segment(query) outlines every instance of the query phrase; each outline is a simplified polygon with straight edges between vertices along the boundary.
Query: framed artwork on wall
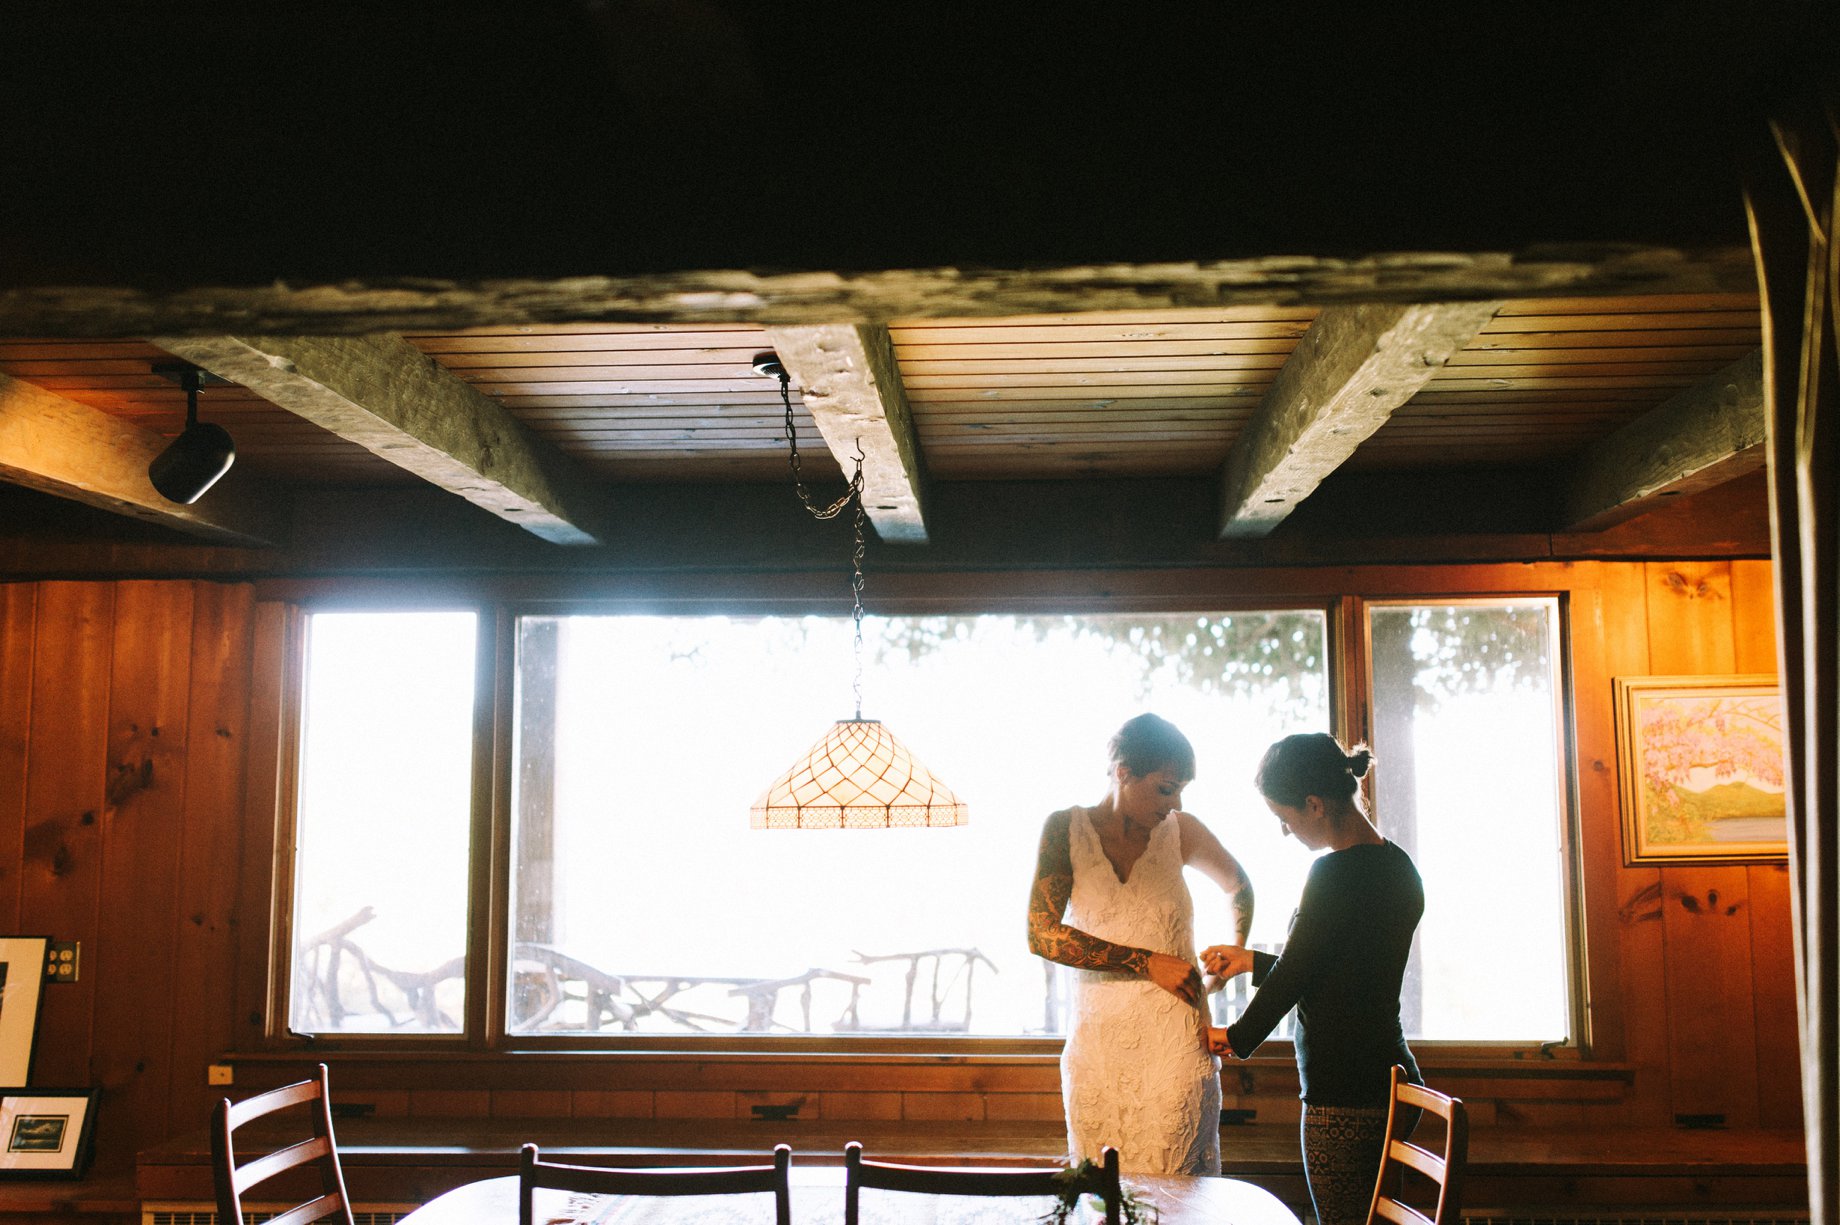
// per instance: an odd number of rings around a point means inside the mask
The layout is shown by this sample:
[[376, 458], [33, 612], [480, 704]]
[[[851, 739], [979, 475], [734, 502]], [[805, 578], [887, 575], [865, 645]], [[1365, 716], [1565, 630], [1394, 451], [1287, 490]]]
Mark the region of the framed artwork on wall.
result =
[[0, 1086], [24, 1086], [28, 1083], [43, 989], [49, 938], [37, 936], [0, 936]]
[[97, 1090], [23, 1090], [0, 1092], [0, 1178], [79, 1178], [84, 1173], [92, 1153]]
[[1627, 863], [1763, 862], [1787, 859], [1784, 748], [1785, 707], [1776, 677], [1766, 675], [1618, 677], [1614, 680], [1625, 859]]

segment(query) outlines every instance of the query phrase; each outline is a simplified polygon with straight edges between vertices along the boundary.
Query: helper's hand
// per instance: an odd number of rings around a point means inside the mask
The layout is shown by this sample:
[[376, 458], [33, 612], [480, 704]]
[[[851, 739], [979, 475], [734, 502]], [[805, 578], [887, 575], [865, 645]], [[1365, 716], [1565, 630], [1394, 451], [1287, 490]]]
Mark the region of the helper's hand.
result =
[[1233, 1051], [1228, 1041], [1226, 1028], [1209, 1026], [1207, 1030], [1207, 1045], [1212, 1054], [1225, 1058], [1233, 1057]]
[[1233, 945], [1210, 946], [1202, 952], [1202, 960], [1209, 973], [1222, 979], [1228, 979], [1243, 973], [1249, 973], [1253, 968], [1253, 957], [1251, 951], [1241, 946]]
[[1201, 982], [1199, 973], [1195, 967], [1181, 958], [1161, 953], [1152, 953], [1146, 967], [1146, 977], [1155, 984], [1191, 1005], [1198, 1005], [1201, 997]]

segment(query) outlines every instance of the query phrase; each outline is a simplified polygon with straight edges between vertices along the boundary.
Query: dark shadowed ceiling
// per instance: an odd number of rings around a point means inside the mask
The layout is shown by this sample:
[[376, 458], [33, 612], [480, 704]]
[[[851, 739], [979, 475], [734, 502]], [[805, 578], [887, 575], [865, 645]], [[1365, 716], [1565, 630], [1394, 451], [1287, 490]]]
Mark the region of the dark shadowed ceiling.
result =
[[[833, 486], [865, 444], [865, 498], [879, 534], [947, 558], [1083, 557], [1080, 540], [1112, 540], [1110, 557], [1316, 561], [1362, 552], [1346, 539], [1413, 539], [1398, 554], [1441, 557], [1754, 550], [1762, 543], [1760, 325], [1741, 191], [1776, 86], [1819, 49], [1827, 28], [1815, 10], [1706, 4], [1573, 15], [1466, 7], [1366, 14], [1226, 11], [1153, 23], [1134, 13], [1001, 12], [535, 0], [518, 5], [299, 6], [259, 17], [224, 8], [205, 21], [85, 10], [12, 14], [0, 54], [0, 149], [10, 181], [0, 249], [0, 499], [20, 540], [109, 537], [300, 550], [334, 502], [415, 508], [392, 563], [437, 536], [452, 558], [473, 531], [518, 555], [596, 544], [687, 556], [771, 521], [789, 479], [779, 387], [750, 368], [766, 350], [786, 359], [806, 476]], [[151, 368], [178, 358], [223, 376], [201, 407], [237, 439], [237, 467], [196, 509], [176, 511], [130, 488], [138, 463], [183, 425], [184, 394]], [[92, 478], [111, 456], [125, 485]], [[18, 565], [56, 569], [30, 544]]]

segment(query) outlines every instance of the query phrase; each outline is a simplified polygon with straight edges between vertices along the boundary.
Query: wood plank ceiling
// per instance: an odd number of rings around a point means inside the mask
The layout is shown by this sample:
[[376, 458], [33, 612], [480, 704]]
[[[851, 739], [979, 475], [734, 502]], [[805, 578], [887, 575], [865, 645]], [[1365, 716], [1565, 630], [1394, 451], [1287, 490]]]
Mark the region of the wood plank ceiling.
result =
[[[1310, 307], [1239, 307], [992, 318], [912, 318], [892, 321], [887, 330], [927, 479], [935, 482], [1217, 475], [1324, 310]], [[1759, 348], [1758, 300], [1745, 294], [1507, 300], [1441, 364], [1429, 359], [1429, 377], [1337, 464], [1364, 470], [1532, 467], [1575, 456]], [[571, 324], [407, 333], [410, 346], [503, 408], [591, 479], [600, 482], [762, 482], [784, 479], [787, 464], [779, 388], [750, 368], [754, 355], [774, 347], [767, 329], [753, 325]], [[0, 373], [169, 438], [184, 425], [185, 393], [150, 369], [172, 355], [147, 340], [16, 339], [0, 339]], [[229, 429], [247, 473], [290, 485], [395, 486], [416, 480], [401, 467], [234, 384], [204, 391], [200, 415]], [[808, 476], [835, 481], [841, 471], [794, 387], [794, 415]]]
[[[1099, 475], [1204, 475], [1217, 465], [1317, 313], [1311, 308], [1242, 309], [896, 321], [889, 327], [930, 473], [937, 479], [1052, 479]], [[1395, 468], [1537, 463], [1580, 448], [1761, 344], [1757, 302], [1745, 294], [1695, 297], [1513, 300], [1356, 454], [1351, 465]], [[753, 372], [749, 361], [768, 346], [763, 328], [737, 324], [698, 327], [577, 325], [408, 335], [412, 344], [508, 408], [531, 429], [611, 480], [774, 480], [785, 470], [782, 414], [776, 387]], [[143, 341], [0, 340], [0, 371], [169, 436], [183, 426], [185, 394], [150, 368], [173, 357]], [[206, 389], [201, 411], [232, 431], [241, 461], [290, 482], [386, 483], [407, 478], [371, 454], [234, 386]], [[834, 477], [837, 465], [818, 447], [807, 462]], [[795, 398], [795, 418], [804, 432], [813, 424]]]
[[1756, 299], [1745, 296], [1637, 299], [1553, 299], [1507, 302], [1466, 349], [1459, 353], [1356, 454], [1350, 466], [1378, 468], [1533, 465], [1576, 453], [1684, 389], [1760, 347], [1761, 327]]

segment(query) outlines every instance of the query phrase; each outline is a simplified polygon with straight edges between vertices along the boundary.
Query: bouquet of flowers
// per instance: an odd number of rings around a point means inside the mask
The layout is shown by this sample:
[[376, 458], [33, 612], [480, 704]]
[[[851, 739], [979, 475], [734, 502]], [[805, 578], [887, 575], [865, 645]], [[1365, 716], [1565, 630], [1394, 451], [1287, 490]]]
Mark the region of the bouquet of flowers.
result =
[[[1056, 1175], [1057, 1201], [1054, 1207], [1040, 1219], [1046, 1225], [1069, 1225], [1082, 1197], [1089, 1194], [1100, 1198], [1103, 1188], [1101, 1167], [1089, 1159], [1085, 1159]], [[1158, 1218], [1155, 1206], [1142, 1199], [1129, 1186], [1121, 1186], [1121, 1216], [1125, 1225], [1154, 1225]]]

